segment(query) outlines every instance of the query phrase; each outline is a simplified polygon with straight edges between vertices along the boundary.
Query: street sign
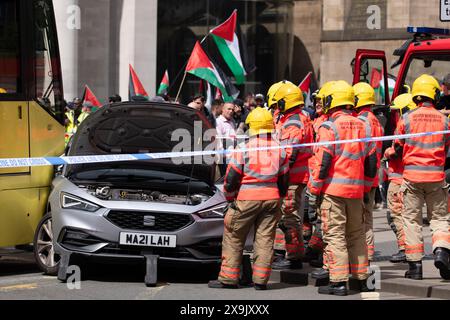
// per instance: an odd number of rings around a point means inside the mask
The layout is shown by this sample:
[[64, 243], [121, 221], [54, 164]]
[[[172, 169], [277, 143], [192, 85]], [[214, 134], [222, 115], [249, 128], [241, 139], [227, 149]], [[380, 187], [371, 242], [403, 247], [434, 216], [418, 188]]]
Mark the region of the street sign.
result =
[[450, 21], [450, 0], [440, 0], [440, 21]]

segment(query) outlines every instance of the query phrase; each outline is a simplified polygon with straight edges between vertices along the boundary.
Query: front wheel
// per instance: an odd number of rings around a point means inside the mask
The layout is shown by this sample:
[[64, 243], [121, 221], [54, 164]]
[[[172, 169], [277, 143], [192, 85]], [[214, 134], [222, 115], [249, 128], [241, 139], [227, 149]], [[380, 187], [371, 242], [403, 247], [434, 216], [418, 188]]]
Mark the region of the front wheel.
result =
[[38, 266], [45, 274], [53, 276], [57, 275], [59, 267], [60, 257], [59, 255], [55, 253], [53, 243], [53, 237], [52, 218], [51, 213], [47, 213], [41, 220], [36, 230], [33, 243], [34, 247], [34, 255]]

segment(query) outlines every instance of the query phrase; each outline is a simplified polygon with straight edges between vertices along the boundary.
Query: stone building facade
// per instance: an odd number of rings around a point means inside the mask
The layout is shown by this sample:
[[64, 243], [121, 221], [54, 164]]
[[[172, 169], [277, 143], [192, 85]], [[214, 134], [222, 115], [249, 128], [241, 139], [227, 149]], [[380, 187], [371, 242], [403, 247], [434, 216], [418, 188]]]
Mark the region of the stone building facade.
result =
[[[407, 0], [179, 0], [59, 0], [54, 2], [58, 27], [64, 79], [65, 95], [68, 100], [81, 95], [84, 84], [88, 84], [104, 103], [108, 95], [118, 93], [126, 99], [128, 95], [128, 64], [133, 65], [149, 94], [154, 96], [165, 69], [169, 68], [169, 74], [172, 79], [176, 78], [194, 43], [208, 33], [209, 29], [227, 17], [234, 8], [238, 9], [239, 21], [243, 33], [247, 36], [249, 51], [257, 68], [251, 75], [247, 84], [239, 88], [243, 92], [264, 92], [272, 82], [285, 78], [299, 83], [309, 71], [313, 71], [319, 83], [334, 79], [352, 80], [350, 64], [358, 48], [379, 49], [386, 51], [389, 66], [394, 62], [393, 51], [411, 36], [405, 32], [408, 25], [450, 28], [449, 22], [439, 22], [439, 1]], [[199, 82], [191, 77], [185, 90], [195, 90]], [[172, 88], [175, 92], [182, 77], [177, 77]], [[388, 71], [395, 76], [398, 68]]]

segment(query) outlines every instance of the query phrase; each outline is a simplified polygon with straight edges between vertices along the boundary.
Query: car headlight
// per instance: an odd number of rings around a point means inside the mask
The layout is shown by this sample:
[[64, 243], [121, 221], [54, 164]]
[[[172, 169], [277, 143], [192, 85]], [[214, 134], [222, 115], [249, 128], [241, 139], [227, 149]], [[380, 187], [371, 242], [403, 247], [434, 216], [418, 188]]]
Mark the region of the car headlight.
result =
[[225, 203], [206, 210], [200, 211], [196, 213], [199, 216], [204, 219], [213, 218], [223, 218], [224, 216], [224, 210], [227, 206], [227, 204]]
[[78, 210], [93, 212], [97, 211], [100, 207], [100, 206], [94, 204], [82, 199], [75, 196], [63, 193], [61, 193], [61, 204], [62, 208]]

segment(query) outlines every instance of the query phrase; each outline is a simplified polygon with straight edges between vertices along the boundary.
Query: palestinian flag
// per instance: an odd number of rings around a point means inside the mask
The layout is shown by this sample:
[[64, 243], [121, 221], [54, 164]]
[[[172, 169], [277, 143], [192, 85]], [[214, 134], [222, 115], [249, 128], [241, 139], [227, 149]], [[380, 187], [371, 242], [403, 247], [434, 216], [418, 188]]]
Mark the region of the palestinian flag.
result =
[[223, 99], [222, 94], [222, 93], [219, 88], [216, 88], [215, 99]]
[[170, 86], [169, 79], [168, 71], [167, 68], [164, 74], [163, 78], [160, 84], [157, 94], [160, 95], [167, 94], [168, 92], [169, 84]]
[[89, 102], [93, 105], [92, 111], [96, 111], [98, 108], [102, 107], [102, 105], [92, 91], [86, 84], [85, 87], [82, 99], [82, 103]]
[[305, 106], [310, 107], [313, 103], [312, 98], [312, 94], [315, 90], [315, 84], [313, 80], [313, 73], [311, 72], [310, 71], [302, 81], [299, 86], [304, 96], [305, 104]]
[[136, 73], [131, 65], [129, 65], [130, 72], [129, 85], [129, 99], [130, 101], [134, 100], [132, 98], [137, 96], [145, 98], [147, 101], [149, 98], [149, 96], [145, 90], [143, 86]]
[[225, 22], [211, 30], [210, 32], [223, 58], [233, 74], [235, 78], [238, 85], [243, 84], [245, 81], [246, 72], [241, 56], [239, 41], [236, 31], [237, 10], [234, 10], [232, 14]]
[[198, 40], [197, 41], [189, 59], [186, 68], [186, 72], [194, 75], [208, 82], [212, 85], [219, 89], [223, 94], [225, 102], [231, 102], [239, 95], [239, 91], [235, 88], [220, 68], [211, 61], [202, 48]]
[[373, 68], [372, 68], [370, 84], [373, 87], [371, 88], [377, 89], [380, 85], [380, 81], [381, 81], [383, 77], [383, 73], [379, 69]]

